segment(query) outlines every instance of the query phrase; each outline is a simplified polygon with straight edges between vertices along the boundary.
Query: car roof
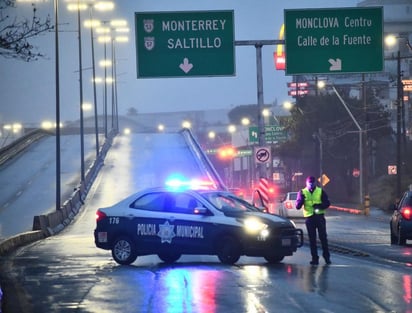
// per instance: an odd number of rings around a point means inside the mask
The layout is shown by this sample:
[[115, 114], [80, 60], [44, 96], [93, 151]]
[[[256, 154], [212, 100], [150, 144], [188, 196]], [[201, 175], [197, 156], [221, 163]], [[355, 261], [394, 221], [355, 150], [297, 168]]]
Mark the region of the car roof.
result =
[[197, 193], [199, 194], [213, 192], [228, 193], [228, 191], [227, 190], [213, 189], [201, 189], [181, 188], [165, 187], [167, 186], [163, 187], [152, 187], [144, 189], [138, 192], [138, 194], [154, 192], [163, 192], [178, 193], [182, 192]]

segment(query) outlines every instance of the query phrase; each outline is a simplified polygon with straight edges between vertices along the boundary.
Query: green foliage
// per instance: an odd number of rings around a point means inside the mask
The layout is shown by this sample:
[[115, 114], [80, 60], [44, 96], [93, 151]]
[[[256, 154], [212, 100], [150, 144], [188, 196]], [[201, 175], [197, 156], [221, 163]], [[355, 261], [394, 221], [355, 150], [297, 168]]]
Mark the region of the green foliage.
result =
[[241, 120], [244, 118], [248, 118], [251, 124], [257, 124], [258, 118], [258, 106], [256, 105], [241, 105], [234, 108], [228, 113], [228, 117], [231, 124], [236, 124], [236, 125], [240, 124]]
[[[322, 171], [332, 180], [328, 187], [332, 195], [348, 200], [356, 193], [356, 186], [359, 182], [352, 175], [353, 168], [359, 168], [359, 130], [348, 112], [335, 94], [324, 94], [317, 96], [306, 96], [300, 99], [291, 111], [291, 117], [286, 126], [292, 140], [281, 145], [277, 151], [291, 172], [296, 171], [302, 171], [306, 174], [318, 175], [322, 164]], [[367, 130], [368, 146], [380, 147], [391, 141], [392, 128], [390, 126], [390, 116], [379, 103], [371, 92], [367, 94], [366, 106], [362, 100], [348, 97], [348, 90], [339, 90], [348, 108], [362, 129]], [[386, 147], [386, 157], [391, 154]], [[371, 153], [370, 149], [365, 149], [365, 153]], [[380, 153], [377, 158], [381, 157]]]
[[36, 51], [35, 47], [31, 44], [30, 40], [42, 33], [49, 31], [53, 28], [50, 17], [48, 17], [43, 20], [37, 16], [37, 9], [34, 4], [32, 4], [33, 12], [31, 19], [23, 17], [12, 16], [12, 12], [16, 7], [16, 1], [12, 0], [0, 0], [0, 56], [7, 58], [12, 58], [27, 61], [32, 61], [44, 56], [42, 53]]

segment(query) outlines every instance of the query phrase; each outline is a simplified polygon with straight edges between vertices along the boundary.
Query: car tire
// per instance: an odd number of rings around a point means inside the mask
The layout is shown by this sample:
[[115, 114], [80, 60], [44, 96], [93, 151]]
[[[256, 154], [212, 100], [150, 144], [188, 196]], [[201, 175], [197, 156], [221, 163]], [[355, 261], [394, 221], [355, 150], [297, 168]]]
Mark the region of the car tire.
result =
[[280, 255], [267, 255], [263, 257], [265, 258], [265, 259], [268, 263], [275, 264], [281, 262], [284, 258], [284, 256]]
[[406, 238], [404, 238], [401, 234], [401, 228], [402, 227], [398, 226], [397, 239], [397, 244], [400, 245], [406, 245]]
[[164, 253], [159, 253], [158, 256], [163, 262], [168, 263], [173, 263], [177, 261], [181, 256], [181, 254], [180, 253], [172, 252], [162, 252]]
[[219, 244], [218, 247], [217, 255], [221, 263], [231, 265], [235, 263], [240, 259], [241, 253], [241, 247], [239, 242], [234, 237], [230, 236], [227, 236], [222, 239], [221, 239]]
[[112, 256], [115, 261], [119, 264], [124, 265], [128, 265], [134, 262], [137, 258], [137, 252], [136, 247], [134, 243], [129, 237], [125, 236], [121, 236], [121, 237], [116, 238], [113, 243], [112, 250]]
[[393, 232], [391, 224], [390, 226], [390, 241], [391, 245], [397, 244], [398, 242], [398, 238]]

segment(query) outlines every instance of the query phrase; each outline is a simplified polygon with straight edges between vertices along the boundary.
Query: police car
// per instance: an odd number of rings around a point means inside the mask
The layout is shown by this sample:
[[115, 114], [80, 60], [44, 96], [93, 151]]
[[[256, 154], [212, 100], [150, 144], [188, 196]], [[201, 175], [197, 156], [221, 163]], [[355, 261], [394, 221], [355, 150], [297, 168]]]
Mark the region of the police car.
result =
[[99, 208], [96, 213], [96, 227], [94, 231], [94, 237], [96, 246], [101, 249], [110, 250], [113, 258], [118, 264], [127, 265], [133, 263], [139, 256], [156, 254], [163, 262], [172, 263], [178, 260], [183, 254], [198, 255], [216, 255], [223, 264], [235, 264], [242, 255], [263, 257], [270, 263], [280, 262], [286, 256], [292, 255], [303, 243], [303, 233], [301, 229], [297, 229], [293, 222], [279, 216], [265, 213], [242, 199], [227, 191], [209, 190], [178, 189], [165, 187], [145, 189], [108, 208]]

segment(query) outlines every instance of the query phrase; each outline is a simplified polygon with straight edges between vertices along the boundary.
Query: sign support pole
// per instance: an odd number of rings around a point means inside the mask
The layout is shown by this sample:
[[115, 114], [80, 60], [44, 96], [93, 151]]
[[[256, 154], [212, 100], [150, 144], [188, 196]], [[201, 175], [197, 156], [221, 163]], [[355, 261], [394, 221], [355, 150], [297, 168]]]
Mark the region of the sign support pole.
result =
[[[257, 77], [257, 89], [258, 111], [258, 117], [259, 139], [259, 146], [263, 147], [266, 143], [265, 138], [265, 129], [264, 120], [262, 114], [264, 102], [263, 104], [263, 85], [262, 62], [262, 44], [256, 44], [256, 55]], [[259, 172], [260, 178], [267, 178], [266, 167], [266, 163], [258, 164], [259, 168]]]
[[[261, 40], [257, 41], [249, 40], [244, 41], [235, 41], [235, 46], [253, 45], [256, 49], [256, 55], [257, 77], [257, 83], [258, 117], [258, 132], [259, 146], [262, 147], [266, 144], [265, 135], [265, 129], [264, 120], [262, 114], [264, 102], [263, 95], [263, 81], [262, 58], [262, 45], [274, 45], [283, 44], [286, 42], [283, 40]], [[259, 173], [260, 178], [267, 178], [266, 168], [266, 164], [264, 162], [263, 164], [259, 163], [258, 165]]]
[[364, 178], [363, 159], [363, 131], [360, 125], [355, 118], [343, 99], [340, 95], [338, 91], [336, 90], [335, 86], [331, 86], [334, 92], [348, 113], [356, 126], [358, 128], [359, 134], [359, 156], [360, 178], [360, 182], [359, 187], [360, 205], [362, 205], [364, 197], [364, 191], [363, 187], [364, 183], [363, 182]]

